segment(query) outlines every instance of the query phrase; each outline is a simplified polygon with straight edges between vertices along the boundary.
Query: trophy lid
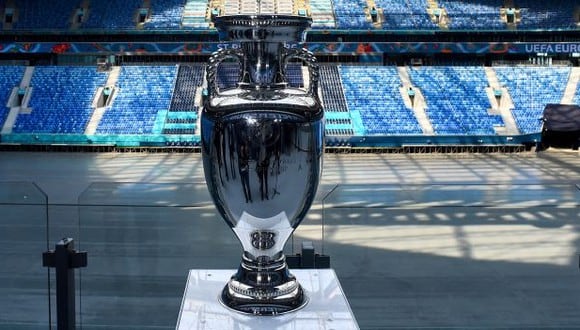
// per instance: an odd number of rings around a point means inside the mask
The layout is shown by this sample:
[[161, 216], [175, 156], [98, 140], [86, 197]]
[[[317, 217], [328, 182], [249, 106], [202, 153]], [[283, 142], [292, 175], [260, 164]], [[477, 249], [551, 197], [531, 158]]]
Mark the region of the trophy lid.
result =
[[305, 31], [312, 25], [312, 20], [310, 17], [293, 15], [282, 15], [258, 14], [256, 15], [233, 15], [215, 16], [213, 19], [214, 24], [219, 33], [220, 40], [225, 41], [247, 42], [251, 41], [278, 42], [303, 42], [305, 38]]

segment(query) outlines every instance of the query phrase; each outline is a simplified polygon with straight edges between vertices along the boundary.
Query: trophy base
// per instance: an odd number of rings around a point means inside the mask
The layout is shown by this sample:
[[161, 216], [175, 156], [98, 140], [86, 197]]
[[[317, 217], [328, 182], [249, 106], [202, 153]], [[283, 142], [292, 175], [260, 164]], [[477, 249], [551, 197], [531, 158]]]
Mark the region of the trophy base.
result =
[[301, 286], [298, 287], [296, 296], [291, 298], [277, 299], [257, 299], [253, 297], [241, 297], [237, 295], [233, 295], [228, 285], [223, 289], [219, 299], [220, 303], [227, 308], [240, 313], [248, 315], [267, 316], [272, 316], [281, 315], [297, 311], [306, 306], [308, 302], [308, 298]]
[[235, 273], [222, 291], [219, 299], [221, 304], [230, 309], [244, 314], [266, 316], [272, 316], [284, 314], [296, 311], [304, 307], [308, 302], [308, 297], [299, 283], [294, 276], [290, 274], [283, 255], [280, 259], [267, 265], [257, 263], [244, 258], [236, 274]]

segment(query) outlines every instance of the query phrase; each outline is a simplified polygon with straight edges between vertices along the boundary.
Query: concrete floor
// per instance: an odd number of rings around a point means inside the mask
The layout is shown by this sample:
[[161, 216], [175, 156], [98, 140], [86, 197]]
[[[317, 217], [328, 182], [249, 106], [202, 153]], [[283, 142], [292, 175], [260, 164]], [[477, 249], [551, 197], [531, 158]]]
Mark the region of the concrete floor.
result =
[[[504, 154], [430, 154], [420, 155], [378, 154], [326, 154], [322, 183], [314, 206], [287, 246], [288, 253], [298, 252], [302, 240], [313, 241], [318, 251], [328, 254], [361, 329], [410, 328], [580, 328], [580, 273], [577, 265], [580, 248], [580, 158], [577, 153], [548, 151], [540, 153]], [[232, 269], [238, 266], [241, 246], [213, 208], [204, 183], [201, 161], [199, 154], [89, 153], [0, 153], [0, 157], [0, 257], [0, 329], [46, 329], [49, 321], [49, 282], [54, 288], [54, 276], [41, 267], [41, 254], [63, 237], [73, 237], [79, 249], [88, 251], [89, 265], [77, 275], [77, 321], [86, 329], [173, 329], [176, 322], [188, 269]], [[55, 313], [53, 295], [51, 313]]]

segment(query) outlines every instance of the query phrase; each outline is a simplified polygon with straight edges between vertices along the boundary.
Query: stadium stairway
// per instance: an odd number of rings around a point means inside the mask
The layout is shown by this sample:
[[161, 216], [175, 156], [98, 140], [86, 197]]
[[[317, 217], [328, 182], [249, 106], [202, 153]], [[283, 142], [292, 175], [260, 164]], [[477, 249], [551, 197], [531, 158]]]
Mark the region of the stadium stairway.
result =
[[439, 4], [436, 0], [427, 0], [427, 11], [432, 21], [436, 24], [442, 29], [448, 29], [449, 18], [448, 17], [447, 12], [445, 8], [441, 8]]
[[508, 90], [500, 85], [496, 72], [490, 67], [485, 67], [485, 73], [490, 87], [486, 88], [486, 92], [491, 105], [490, 114], [500, 114], [505, 125], [504, 127], [496, 127], [497, 134], [502, 135], [516, 135], [520, 133], [511, 110], [515, 107]]
[[75, 9], [71, 15], [70, 21], [71, 23], [70, 28], [73, 29], [79, 29], [86, 20], [86, 19], [90, 13], [90, 0], [82, 0], [78, 8]]
[[331, 0], [309, 0], [309, 11], [311, 15], [313, 21], [312, 28], [335, 28], [337, 25], [336, 20], [334, 15], [333, 6]]
[[[434, 129], [425, 111], [426, 105], [423, 95], [420, 89], [412, 84], [406, 67], [397, 67], [397, 71], [401, 80], [401, 84], [400, 91], [406, 107], [412, 110], [420, 125], [424, 135], [434, 135]], [[412, 95], [413, 100], [410, 99]]]
[[[112, 67], [107, 78], [107, 81], [104, 87], [99, 87], [95, 95], [92, 105], [94, 109], [93, 113], [89, 121], [85, 130], [85, 135], [92, 135], [96, 133], [96, 130], [104, 114], [107, 109], [107, 106], [98, 106], [99, 100], [103, 91], [105, 87], [112, 87], [116, 85], [120, 72], [120, 67], [116, 66]], [[115, 94], [114, 93], [110, 96], [113, 98]]]
[[[29, 88], [33, 73], [35, 68], [30, 66], [26, 68], [21, 81], [19, 87], [13, 88], [10, 99], [17, 97], [18, 90], [21, 89], [27, 90], [27, 91], [21, 105], [11, 107], [7, 117], [4, 122], [4, 124], [0, 133], [3, 134], [8, 134], [12, 133], [13, 127], [20, 113], [31, 113], [27, 106], [30, 95], [31, 88]], [[12, 104], [15, 102], [11, 102]]]
[[575, 104], [574, 100], [576, 96], [576, 92], [580, 78], [580, 67], [573, 67], [571, 71], [569, 79], [564, 94], [560, 103], [563, 104]]
[[208, 0], [187, 0], [182, 17], [182, 27], [202, 28], [206, 28], [210, 25], [206, 22], [206, 13], [208, 13]]
[[[383, 9], [381, 8], [376, 8], [378, 7], [374, 0], [366, 0], [367, 6], [364, 10], [366, 15], [367, 15], [367, 20], [371, 21], [374, 28], [377, 29], [382, 29], [383, 22], [384, 18], [383, 13]], [[377, 20], [373, 21], [371, 10], [373, 8], [375, 8], [376, 12], [376, 19]]]

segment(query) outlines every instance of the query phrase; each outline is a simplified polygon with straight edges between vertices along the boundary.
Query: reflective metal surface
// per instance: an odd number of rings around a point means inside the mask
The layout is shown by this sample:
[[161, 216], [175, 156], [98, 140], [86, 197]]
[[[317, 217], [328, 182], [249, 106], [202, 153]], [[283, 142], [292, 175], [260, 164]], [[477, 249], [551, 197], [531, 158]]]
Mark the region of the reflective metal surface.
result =
[[[286, 239], [303, 218], [311, 204], [319, 181], [322, 162], [322, 149], [323, 127], [321, 120], [311, 121], [295, 114], [272, 111], [259, 110], [232, 114], [220, 118], [202, 117], [203, 137], [204, 169], [208, 186], [220, 213], [237, 234], [247, 230], [248, 240], [242, 240], [245, 252], [250, 252], [253, 257], [263, 256], [274, 257], [273, 251], [280, 252]], [[251, 230], [261, 228], [260, 233]]]
[[[312, 21], [307, 17], [259, 15], [254, 16], [231, 16], [217, 17], [215, 23], [222, 39], [241, 42], [241, 48], [218, 51], [211, 57], [207, 72], [208, 92], [201, 118], [202, 152], [205, 176], [210, 193], [218, 210], [240, 241], [244, 250], [241, 265], [222, 292], [220, 300], [227, 307], [242, 313], [258, 315], [279, 315], [304, 307], [308, 300], [304, 290], [288, 270], [282, 248], [310, 207], [321, 176], [324, 132], [323, 112], [318, 97], [318, 67], [312, 54], [302, 49], [287, 49], [283, 42], [303, 40], [304, 32]], [[217, 89], [216, 76], [219, 64], [232, 57], [240, 63], [242, 73], [237, 88], [222, 90]], [[287, 62], [292, 58], [301, 59], [309, 69], [309, 90], [287, 87], [285, 74]]]

